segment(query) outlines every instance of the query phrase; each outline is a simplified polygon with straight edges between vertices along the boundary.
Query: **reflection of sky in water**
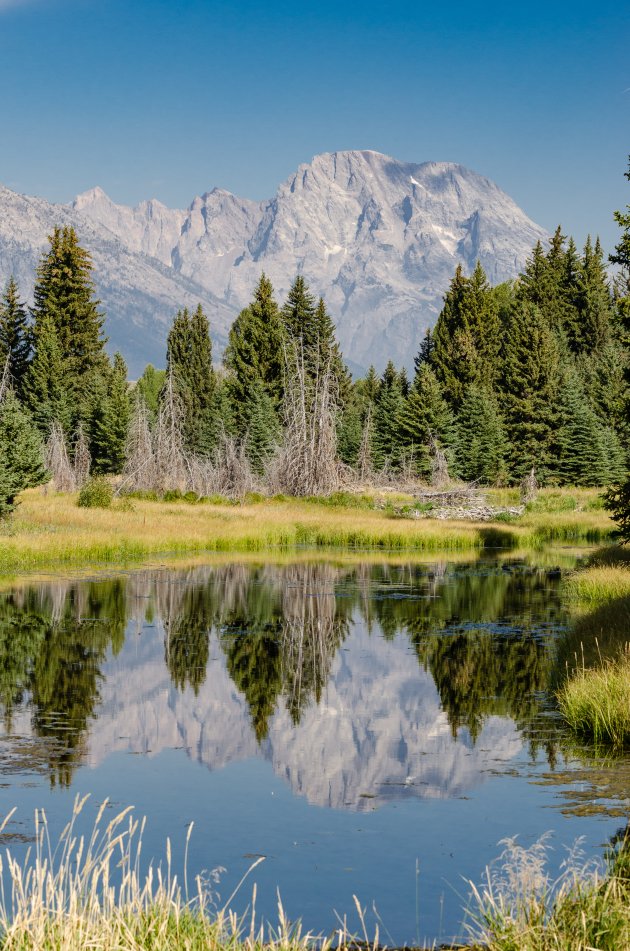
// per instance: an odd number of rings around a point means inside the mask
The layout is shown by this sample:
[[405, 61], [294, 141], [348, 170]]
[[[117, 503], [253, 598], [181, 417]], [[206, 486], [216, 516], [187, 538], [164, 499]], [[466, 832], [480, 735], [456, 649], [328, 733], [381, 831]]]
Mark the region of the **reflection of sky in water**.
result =
[[[277, 884], [289, 917], [302, 916], [307, 927], [325, 931], [335, 926], [334, 910], [351, 913], [353, 893], [369, 906], [373, 899], [395, 943], [426, 937], [439, 939], [458, 934], [466, 877], [478, 879], [484, 865], [498, 855], [500, 838], [517, 833], [525, 844], [554, 828], [556, 868], [563, 857], [562, 846], [585, 834], [587, 847], [598, 851], [621, 822], [618, 818], [570, 815], [565, 794], [582, 775], [573, 759], [565, 760], [561, 728], [543, 695], [552, 667], [551, 640], [564, 624], [556, 580], [541, 572], [441, 565], [427, 569], [302, 567], [252, 570], [239, 566], [181, 572], [132, 572], [121, 582], [63, 584], [5, 599], [0, 624], [23, 627], [28, 613], [56, 619], [58, 634], [45, 630], [45, 666], [31, 680], [21, 703], [17, 696], [0, 748], [2, 813], [17, 803], [20, 815], [11, 825], [12, 834], [28, 833], [33, 808], [44, 805], [55, 829], [64, 825], [75, 792], [91, 792], [97, 802], [107, 796], [150, 817], [144, 853], [161, 855], [166, 834], [179, 852], [188, 821], [195, 820], [190, 859], [191, 872], [220, 865], [228, 867], [221, 890], [225, 898], [255, 854], [267, 857], [257, 870], [258, 911], [274, 919]], [[542, 784], [550, 763], [563, 770], [562, 785]], [[64, 757], [64, 729], [70, 737], [72, 750]], [[600, 780], [617, 767], [600, 765]]]

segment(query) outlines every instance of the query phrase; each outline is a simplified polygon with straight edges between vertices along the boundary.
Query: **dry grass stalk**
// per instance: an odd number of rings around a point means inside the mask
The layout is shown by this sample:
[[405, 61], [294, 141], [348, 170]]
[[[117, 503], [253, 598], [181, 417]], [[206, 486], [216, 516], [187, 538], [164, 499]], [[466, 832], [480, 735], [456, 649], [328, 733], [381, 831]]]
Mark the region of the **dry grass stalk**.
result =
[[55, 490], [59, 492], [73, 492], [77, 487], [75, 470], [69, 459], [64, 431], [59, 421], [53, 421], [45, 448], [45, 461], [47, 469], [51, 473], [51, 477]]
[[285, 393], [283, 411], [285, 423], [283, 444], [272, 459], [265, 475], [273, 491], [286, 492], [294, 496], [325, 495], [338, 488], [340, 481], [339, 463], [337, 457], [336, 413], [337, 409], [337, 391], [330, 364], [319, 365], [311, 375], [305, 364], [303, 352], [295, 350], [285, 356]]

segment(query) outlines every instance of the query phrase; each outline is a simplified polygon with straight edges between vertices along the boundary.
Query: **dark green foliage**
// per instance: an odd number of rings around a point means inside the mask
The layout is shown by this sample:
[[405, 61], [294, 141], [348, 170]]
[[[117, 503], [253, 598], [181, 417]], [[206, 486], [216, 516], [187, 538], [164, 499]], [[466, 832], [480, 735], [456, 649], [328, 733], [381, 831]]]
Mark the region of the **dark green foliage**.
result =
[[113, 500], [113, 488], [110, 482], [103, 476], [90, 477], [82, 488], [79, 494], [77, 505], [84, 508], [107, 508], [111, 507]]
[[262, 473], [266, 462], [280, 440], [281, 433], [278, 417], [271, 397], [264, 387], [262, 381], [258, 379], [253, 382], [247, 403], [242, 409], [242, 422], [245, 427], [247, 453], [253, 468], [258, 474]]
[[28, 325], [26, 307], [20, 300], [18, 286], [12, 276], [8, 282], [4, 293], [0, 301], [0, 374], [4, 368], [7, 358], [12, 385], [17, 394], [21, 395], [31, 351], [31, 337]]
[[70, 428], [71, 421], [74, 416], [73, 403], [67, 384], [64, 361], [54, 321], [51, 316], [44, 314], [37, 322], [34, 333], [35, 352], [24, 381], [25, 401], [35, 422], [43, 435], [48, 435], [53, 421], [58, 421], [67, 432]]
[[401, 440], [400, 435], [400, 420], [405, 405], [401, 377], [390, 360], [382, 376], [376, 400], [373, 422], [374, 429], [373, 446], [373, 459], [378, 468], [383, 467], [386, 463], [395, 467], [400, 461]]
[[285, 303], [281, 312], [281, 316], [287, 338], [303, 349], [307, 364], [312, 361], [317, 350], [316, 309], [315, 299], [310, 293], [303, 276], [298, 275], [290, 289]]
[[170, 329], [167, 342], [167, 375], [172, 374], [174, 386], [184, 405], [184, 443], [187, 448], [202, 455], [208, 455], [216, 443], [215, 420], [214, 421], [216, 380], [212, 362], [212, 346], [210, 338], [208, 321], [200, 304], [192, 315], [185, 309], [177, 314]]
[[127, 378], [127, 367], [121, 355], [117, 353], [114, 358], [113, 367], [108, 373], [100, 392], [94, 401], [89, 423], [90, 443], [94, 473], [121, 473], [125, 460], [125, 451], [132, 411], [132, 403]]
[[527, 302], [522, 302], [513, 309], [505, 334], [503, 351], [502, 404], [510, 446], [509, 457], [511, 479], [518, 481], [534, 466], [540, 478], [548, 475], [554, 466], [553, 446], [557, 420], [557, 396], [560, 379], [560, 351], [556, 337], [538, 307]]
[[229, 340], [224, 357], [224, 364], [230, 372], [229, 384], [235, 417], [239, 426], [244, 424], [243, 413], [247, 414], [245, 408], [251, 399], [253, 386], [259, 381], [270, 398], [275, 409], [279, 409], [283, 391], [283, 345], [284, 333], [283, 326], [271, 283], [266, 276], [262, 274], [250, 305], [239, 314], [230, 330]]
[[252, 626], [250, 622], [245, 629], [237, 619], [223, 627], [221, 639], [226, 658], [227, 669], [236, 687], [244, 696], [248, 705], [252, 724], [257, 742], [261, 743], [268, 735], [269, 721], [275, 711], [282, 688], [282, 658], [279, 640], [281, 621], [272, 616], [265, 622]]
[[498, 305], [479, 262], [472, 276], [468, 279], [459, 265], [444, 300], [444, 305], [437, 322], [430, 342], [426, 348], [430, 354], [430, 362], [443, 389], [444, 396], [452, 407], [457, 407], [462, 397], [465, 386], [472, 383], [491, 388], [497, 378], [500, 341], [500, 323]]
[[166, 371], [157, 369], [151, 364], [148, 364], [136, 384], [134, 389], [134, 393], [138, 393], [142, 398], [149, 414], [149, 417], [152, 423], [156, 421], [159, 405], [159, 397], [165, 382], [166, 375]]
[[506, 467], [507, 442], [504, 425], [496, 399], [493, 394], [475, 384], [470, 384], [464, 392], [457, 418], [455, 434], [455, 454], [457, 473], [466, 481], [478, 481], [484, 484], [495, 484], [503, 482], [507, 476]]
[[98, 308], [99, 302], [95, 299], [90, 255], [79, 245], [76, 233], [72, 227], [56, 228], [50, 239], [50, 249], [44, 256], [38, 268], [34, 296], [34, 343], [36, 357], [42, 334], [42, 325], [47, 319], [51, 320], [56, 333], [63, 366], [63, 385], [73, 396], [73, 421], [77, 419], [91, 376], [95, 371], [105, 372], [108, 363], [104, 348], [106, 340], [102, 334], [104, 319]]
[[47, 481], [48, 475], [44, 464], [42, 443], [37, 429], [25, 410], [21, 407], [15, 395], [9, 390], [0, 404], [0, 518], [4, 518], [15, 509], [17, 496], [22, 490], [40, 485]]
[[209, 640], [212, 621], [211, 614], [211, 607], [203, 587], [191, 586], [186, 589], [181, 605], [173, 617], [165, 618], [165, 625], [167, 633], [165, 641], [165, 660], [174, 686], [183, 691], [189, 684], [196, 695], [205, 681], [209, 656]]
[[608, 480], [610, 473], [608, 450], [603, 441], [604, 427], [589, 404], [576, 371], [569, 367], [559, 390], [560, 423], [557, 439], [557, 473], [564, 483], [572, 485], [602, 485]]
[[350, 391], [342, 406], [337, 428], [338, 450], [339, 457], [346, 465], [355, 466], [357, 462], [366, 420], [366, 412], [356, 386], [351, 386]]
[[435, 439], [444, 448], [450, 448], [453, 442], [453, 414], [443, 395], [442, 390], [435, 374], [427, 361], [421, 361], [414, 382], [399, 415], [400, 436], [403, 446], [414, 449], [417, 471], [426, 477], [430, 471], [429, 451], [430, 439]]

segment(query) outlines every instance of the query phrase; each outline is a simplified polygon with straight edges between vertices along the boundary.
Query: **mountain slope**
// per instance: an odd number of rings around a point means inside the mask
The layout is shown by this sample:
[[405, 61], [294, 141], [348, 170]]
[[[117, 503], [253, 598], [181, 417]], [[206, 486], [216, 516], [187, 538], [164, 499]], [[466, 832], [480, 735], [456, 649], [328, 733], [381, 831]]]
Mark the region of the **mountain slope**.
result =
[[186, 211], [169, 209], [157, 201], [145, 201], [134, 209], [114, 204], [99, 187], [77, 197], [71, 206], [55, 206], [0, 190], [0, 279], [5, 279], [19, 249], [10, 253], [4, 206], [28, 205], [27, 229], [14, 214], [13, 234], [19, 234], [25, 259], [15, 268], [22, 277], [29, 275], [54, 221], [73, 221], [94, 257], [101, 294], [111, 320], [110, 333], [118, 346], [141, 362], [154, 356], [142, 356], [141, 342], [157, 353], [164, 345], [166, 324], [172, 312], [196, 296], [205, 304], [217, 337], [224, 338], [231, 320], [246, 303], [263, 269], [271, 279], [281, 301], [296, 273], [303, 273], [315, 295], [323, 294], [335, 319], [344, 353], [354, 364], [365, 367], [373, 361], [380, 369], [389, 358], [410, 367], [424, 328], [435, 321], [446, 288], [458, 262], [469, 272], [479, 258], [493, 283], [517, 275], [536, 241], [546, 236], [495, 183], [461, 166], [449, 163], [409, 164], [369, 150], [320, 154], [281, 184], [274, 198], [257, 204], [217, 188], [195, 199]]

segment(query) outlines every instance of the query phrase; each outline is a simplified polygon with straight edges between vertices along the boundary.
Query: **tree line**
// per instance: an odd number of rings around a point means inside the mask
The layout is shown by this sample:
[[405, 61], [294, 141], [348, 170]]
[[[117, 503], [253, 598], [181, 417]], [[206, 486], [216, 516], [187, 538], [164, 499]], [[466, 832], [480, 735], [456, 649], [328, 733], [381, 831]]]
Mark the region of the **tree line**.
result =
[[[380, 376], [373, 367], [354, 382], [345, 364], [324, 299], [313, 297], [303, 276], [297, 275], [282, 306], [277, 301], [270, 281], [263, 273], [248, 305], [233, 322], [221, 367], [214, 366], [209, 322], [201, 307], [176, 313], [168, 333], [165, 371], [149, 366], [132, 386], [122, 356], [107, 357], [103, 314], [95, 294], [91, 260], [71, 227], [56, 228], [38, 267], [32, 309], [24, 306], [15, 279], [9, 279], [0, 304], [0, 511], [9, 510], [19, 489], [46, 480], [52, 457], [63, 457], [83, 473], [126, 475], [130, 488], [208, 487], [212, 478], [237, 482], [236, 469], [246, 467], [251, 477], [300, 494], [334, 487], [335, 480], [353, 473], [363, 479], [405, 474], [429, 479], [437, 454], [443, 458], [451, 476], [485, 484], [514, 484], [535, 466], [539, 481], [555, 484], [622, 485], [627, 468], [628, 316], [628, 216], [616, 213], [625, 235], [611, 259], [620, 266], [619, 278], [611, 285], [600, 243], [589, 238], [581, 251], [558, 228], [546, 248], [538, 242], [518, 279], [492, 287], [479, 263], [469, 276], [458, 266], [434, 328], [427, 332], [416, 355], [413, 378], [390, 362]], [[45, 460], [40, 445], [48, 440], [48, 455]]]

